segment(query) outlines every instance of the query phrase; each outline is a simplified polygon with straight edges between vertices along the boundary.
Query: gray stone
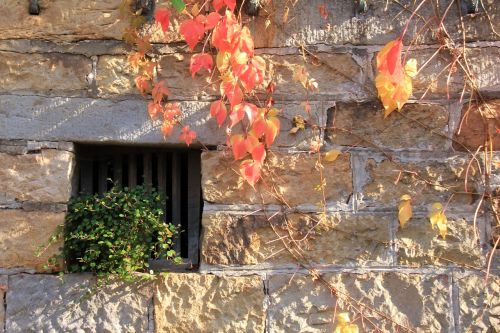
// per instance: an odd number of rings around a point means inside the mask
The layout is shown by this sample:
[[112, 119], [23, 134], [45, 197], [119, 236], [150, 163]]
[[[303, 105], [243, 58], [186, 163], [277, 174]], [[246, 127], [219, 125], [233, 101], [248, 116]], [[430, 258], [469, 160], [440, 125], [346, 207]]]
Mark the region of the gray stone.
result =
[[21, 332], [55, 332], [147, 332], [148, 324], [148, 308], [152, 298], [152, 289], [149, 283], [142, 283], [126, 284], [118, 282], [112, 282], [95, 290], [88, 294], [95, 285], [95, 278], [86, 274], [68, 274], [62, 277], [47, 275], [34, 275], [21, 274], [9, 276], [9, 290], [7, 291], [6, 332], [10, 333]]

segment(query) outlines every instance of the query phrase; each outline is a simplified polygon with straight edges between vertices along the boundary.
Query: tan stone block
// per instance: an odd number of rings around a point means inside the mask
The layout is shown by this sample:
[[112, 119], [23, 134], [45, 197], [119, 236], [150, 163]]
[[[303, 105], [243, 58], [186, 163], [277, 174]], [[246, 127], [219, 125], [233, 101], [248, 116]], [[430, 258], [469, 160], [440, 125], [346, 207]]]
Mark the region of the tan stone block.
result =
[[467, 267], [472, 267], [480, 269], [484, 266], [484, 257], [482, 256], [480, 247], [474, 233], [473, 223], [462, 218], [448, 214], [447, 218], [448, 222], [447, 224], [448, 230], [445, 239], [440, 236], [438, 230], [433, 230], [428, 218], [412, 218], [404, 228], [399, 228], [396, 234], [396, 240], [398, 261], [400, 264], [415, 267], [430, 265], [440, 266], [459, 265]]
[[496, 129], [500, 118], [500, 99], [495, 99], [479, 105], [473, 104], [470, 108], [468, 103], [465, 104], [462, 110], [461, 122], [455, 134], [454, 139], [458, 141], [453, 143], [453, 147], [457, 150], [464, 151], [468, 148], [473, 151], [477, 150], [479, 146], [491, 146], [487, 141], [488, 136], [490, 136], [493, 150], [500, 150], [500, 136]]
[[[306, 153], [294, 154], [285, 154], [274, 152], [269, 153], [267, 159], [267, 169], [262, 170], [263, 179], [253, 188], [244, 181], [239, 175], [239, 161], [234, 161], [230, 152], [203, 152], [202, 157], [202, 187], [204, 199], [209, 202], [229, 204], [238, 203], [280, 203], [270, 186], [273, 185], [278, 193], [289, 205], [294, 206], [302, 204], [317, 204], [322, 198], [322, 193], [314, 189], [320, 182], [319, 172], [315, 168], [317, 157]], [[352, 192], [352, 178], [349, 154], [342, 154], [332, 163], [325, 164], [323, 173], [327, 183], [325, 193], [326, 203], [337, 202], [347, 202], [349, 196]]]
[[155, 327], [157, 332], [264, 332], [265, 321], [263, 281], [259, 276], [243, 277], [219, 277], [211, 275], [197, 274], [185, 274], [169, 273], [160, 279], [154, 294], [155, 314]]
[[0, 52], [0, 85], [0, 91], [32, 91], [45, 93], [80, 94], [86, 91], [88, 86], [86, 77], [92, 70], [91, 60], [85, 57], [77, 55], [47, 54], [23, 54], [11, 52]]
[[[311, 276], [305, 276], [300, 274], [271, 276], [269, 282], [270, 304], [270, 331], [275, 332], [333, 332], [336, 325], [333, 314], [341, 312], [349, 312], [351, 319], [356, 318], [354, 322], [360, 328], [360, 332], [369, 332], [377, 330], [370, 322], [376, 325], [380, 331], [387, 332], [407, 331], [396, 324], [404, 325], [418, 332], [448, 332], [453, 320], [450, 316], [449, 276], [441, 275], [420, 275], [416, 274], [378, 273], [361, 274], [339, 273], [330, 273], [322, 274], [323, 281], [313, 280]], [[363, 317], [359, 316], [349, 304], [363, 309]], [[337, 297], [332, 293], [325, 283], [337, 290]]]
[[[475, 207], [473, 194], [464, 192], [467, 167], [469, 162], [465, 157], [459, 155], [445, 156], [439, 159], [432, 159], [425, 155], [416, 154], [402, 162], [396, 158], [391, 161], [384, 159], [379, 162], [373, 159], [369, 158], [365, 166], [368, 178], [367, 182], [362, 187], [361, 192], [363, 196], [363, 205], [378, 207], [388, 207], [396, 210], [401, 196], [407, 194], [411, 196], [413, 206], [422, 206], [427, 208], [436, 201], [444, 204], [450, 199], [450, 205], [468, 209]], [[479, 175], [476, 165], [471, 165], [467, 178], [469, 192], [475, 192]]]
[[496, 332], [500, 331], [500, 277], [497, 275], [490, 275], [487, 283], [485, 285], [485, 276], [481, 275], [467, 275], [456, 277], [459, 290], [459, 310], [460, 326], [463, 332]]
[[[389, 117], [384, 118], [383, 106], [377, 100], [363, 103], [337, 103], [335, 107], [329, 110], [330, 127], [334, 126], [340, 130], [331, 130], [327, 132], [328, 137], [332, 143], [340, 145], [367, 147], [371, 148], [378, 147], [396, 149], [406, 148], [411, 149], [441, 150], [446, 148], [448, 140], [434, 133], [446, 134], [449, 117], [449, 111], [443, 106], [431, 104], [406, 104], [401, 111], [403, 115], [394, 111]], [[424, 124], [427, 128], [420, 124]]]
[[[269, 219], [263, 215], [252, 215], [244, 214], [238, 215], [226, 213], [208, 213], [203, 214], [201, 253], [202, 262], [214, 265], [254, 265], [258, 264], [295, 265], [297, 261], [294, 256], [306, 258], [308, 262], [322, 265], [331, 264], [348, 265], [353, 264], [364, 265], [381, 265], [389, 263], [389, 231], [392, 217], [377, 215], [367, 216], [363, 215], [329, 214], [327, 219], [320, 221], [318, 215], [302, 214], [292, 214], [286, 215], [269, 213]], [[285, 249], [290, 249], [292, 253]]]
[[52, 245], [45, 249], [41, 255], [37, 258], [36, 254], [41, 247], [46, 247], [51, 236], [55, 233], [57, 226], [64, 224], [64, 213], [32, 212], [26, 212], [22, 210], [0, 210], [0, 268], [22, 268], [33, 269], [37, 271], [44, 271], [43, 267], [52, 255], [59, 254], [60, 242]]
[[40, 153], [35, 154], [15, 155], [0, 153], [0, 183], [2, 184], [0, 191], [10, 198], [20, 201], [29, 201], [65, 203], [69, 200], [71, 193], [71, 179], [74, 167], [74, 154], [67, 151], [61, 151], [50, 149], [42, 149]]

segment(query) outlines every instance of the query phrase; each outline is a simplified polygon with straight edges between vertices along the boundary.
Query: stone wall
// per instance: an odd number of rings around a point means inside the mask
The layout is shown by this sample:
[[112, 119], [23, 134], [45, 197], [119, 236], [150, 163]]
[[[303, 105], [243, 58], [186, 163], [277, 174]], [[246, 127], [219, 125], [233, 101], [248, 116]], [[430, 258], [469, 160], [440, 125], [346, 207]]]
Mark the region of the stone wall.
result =
[[[40, 0], [40, 16], [29, 15], [27, 1], [5, 0], [0, 7], [0, 31], [0, 333], [41, 332], [333, 332], [335, 312], [369, 305], [365, 318], [355, 318], [362, 331], [374, 331], [373, 322], [382, 332], [406, 331], [395, 323], [420, 332], [500, 332], [500, 265], [496, 255], [487, 287], [484, 282], [492, 219], [489, 209], [476, 210], [480, 196], [463, 191], [465, 179], [470, 192], [480, 192], [486, 187], [479, 171], [485, 168], [483, 156], [470, 163], [470, 152], [482, 145], [486, 127], [497, 132], [500, 115], [500, 40], [490, 27], [500, 31], [499, 6], [492, 0], [482, 1], [490, 16], [483, 12], [463, 18], [467, 29], [462, 37], [456, 6], [452, 6], [447, 21], [451, 37], [467, 40], [467, 55], [482, 94], [492, 107], [484, 123], [477, 108], [468, 111], [466, 100], [459, 101], [464, 79], [459, 71], [448, 80], [446, 75], [437, 76], [451, 59], [444, 51], [414, 79], [415, 99], [384, 120], [374, 87], [374, 57], [383, 45], [399, 35], [410, 13], [395, 2], [372, 0], [366, 14], [357, 14], [353, 1], [299, 1], [291, 11], [288, 25], [281, 23], [288, 1], [266, 0], [260, 15], [249, 23], [256, 37], [257, 52], [267, 59], [277, 79], [276, 100], [282, 126], [277, 143], [268, 157], [269, 171], [255, 190], [238, 179], [237, 166], [224, 150], [205, 151], [202, 155], [203, 214], [199, 272], [165, 274], [155, 282], [126, 285], [118, 281], [87, 295], [96, 278], [89, 275], [66, 274], [62, 279], [44, 267], [48, 257], [60, 250], [61, 243], [50, 246], [40, 258], [34, 255], [63, 221], [67, 203], [71, 195], [75, 162], [74, 143], [177, 144], [178, 132], [164, 140], [159, 130], [160, 124], [148, 120], [145, 101], [134, 88], [133, 75], [126, 65], [127, 48], [121, 40], [124, 24], [118, 21], [120, 0], [84, 1]], [[209, 116], [208, 107], [217, 94], [201, 76], [191, 80], [188, 70], [189, 55], [172, 28], [164, 40], [155, 32], [160, 61], [159, 77], [167, 79], [171, 94], [179, 101], [186, 118], [206, 146], [213, 147], [226, 143], [224, 133]], [[307, 152], [312, 134], [310, 127], [291, 135], [292, 117], [303, 114], [304, 89], [294, 81], [289, 67], [304, 61], [296, 46], [305, 42], [316, 57], [308, 69], [321, 91], [310, 95], [311, 115], [322, 127], [345, 129], [322, 131], [323, 150], [338, 149], [343, 152], [334, 162], [325, 164], [327, 218], [319, 228], [313, 227], [320, 216], [317, 204], [323, 196], [313, 188], [321, 182], [315, 169], [316, 157]], [[447, 204], [449, 228], [447, 239], [439, 238], [427, 219], [428, 206], [437, 201]], [[412, 55], [422, 65], [436, 50], [431, 32], [418, 36]], [[402, 194], [411, 194], [415, 215], [404, 230], [398, 227], [397, 207]], [[283, 206], [267, 187], [271, 182], [289, 205]], [[499, 188], [500, 174], [494, 167], [489, 188]], [[300, 253], [286, 246], [292, 237], [301, 249]], [[317, 7], [326, 3], [328, 18], [321, 17]], [[500, 149], [498, 132], [491, 143], [495, 151]], [[434, 9], [423, 7], [423, 16], [431, 18]], [[419, 30], [411, 25], [407, 41]], [[347, 307], [346, 295], [352, 298], [351, 308]], [[266, 18], [274, 21], [266, 30]], [[313, 272], [298, 263], [311, 265]]]

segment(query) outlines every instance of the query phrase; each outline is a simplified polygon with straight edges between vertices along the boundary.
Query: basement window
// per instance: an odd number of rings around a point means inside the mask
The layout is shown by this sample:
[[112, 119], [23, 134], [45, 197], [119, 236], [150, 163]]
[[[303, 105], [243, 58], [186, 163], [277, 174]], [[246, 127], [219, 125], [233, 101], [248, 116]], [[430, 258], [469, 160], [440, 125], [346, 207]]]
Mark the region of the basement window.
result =
[[195, 150], [152, 147], [97, 145], [88, 145], [76, 144], [77, 168], [75, 183], [76, 193], [81, 194], [100, 194], [110, 190], [114, 183], [123, 187], [133, 187], [141, 184], [147, 188], [154, 188], [165, 194], [167, 198], [165, 210], [166, 221], [179, 225], [182, 231], [175, 243], [174, 249], [183, 259], [183, 264], [175, 265], [163, 260], [152, 260], [150, 264], [151, 268], [157, 270], [190, 270], [198, 268], [199, 258], [199, 241], [202, 206], [201, 185], [201, 151]]

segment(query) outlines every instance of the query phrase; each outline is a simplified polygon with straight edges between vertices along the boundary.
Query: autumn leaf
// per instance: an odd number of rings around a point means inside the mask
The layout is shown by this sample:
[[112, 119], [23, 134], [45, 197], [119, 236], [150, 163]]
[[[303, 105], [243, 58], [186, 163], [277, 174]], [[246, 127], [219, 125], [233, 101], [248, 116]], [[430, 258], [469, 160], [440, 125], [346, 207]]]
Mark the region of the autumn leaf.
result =
[[233, 12], [236, 6], [236, 0], [213, 0], [212, 5], [213, 5], [215, 10], [218, 11], [223, 7], [226, 6]]
[[230, 11], [226, 10], [225, 16], [221, 19], [219, 23], [214, 29], [212, 33], [212, 45], [220, 51], [225, 51], [230, 52], [234, 51], [235, 42], [238, 40], [241, 29], [241, 27], [236, 18], [234, 14]]
[[157, 82], [153, 88], [152, 93], [152, 95], [154, 103], [159, 103], [162, 101], [163, 97], [168, 95], [169, 93], [168, 89], [166, 86], [166, 81], [164, 80], [160, 80], [162, 81]]
[[210, 30], [216, 27], [219, 22], [221, 19], [222, 18], [220, 14], [216, 12], [211, 12], [207, 17], [205, 24], [205, 30]]
[[349, 314], [345, 312], [341, 313], [338, 313], [336, 318], [338, 323], [338, 324], [335, 329], [335, 333], [359, 333], [359, 329], [357, 325], [350, 322]]
[[151, 89], [150, 85], [150, 81], [148, 77], [142, 76], [137, 76], [134, 81], [135, 81], [136, 87], [139, 91], [143, 95]]
[[406, 223], [409, 221], [412, 216], [412, 214], [411, 197], [408, 195], [404, 195], [400, 198], [400, 202], [398, 210], [398, 217], [401, 227], [405, 227]]
[[332, 162], [336, 160], [341, 153], [339, 150], [336, 150], [334, 149], [327, 152], [324, 157], [324, 160], [328, 162]]
[[328, 16], [328, 12], [326, 8], [326, 4], [323, 4], [318, 6], [318, 10], [321, 17], [325, 20], [327, 20]]
[[155, 119], [159, 116], [158, 115], [162, 113], [163, 109], [161, 105], [157, 103], [153, 102], [149, 102], [148, 105], [148, 111], [150, 118], [154, 120]]
[[263, 164], [266, 157], [266, 152], [264, 144], [260, 143], [254, 147], [250, 152], [253, 160], [261, 164]]
[[178, 103], [167, 103], [164, 108], [164, 114], [163, 112], [164, 119], [172, 122], [173, 121], [180, 115], [180, 107]]
[[170, 11], [169, 11], [165, 9], [157, 9], [155, 15], [155, 21], [160, 24], [163, 32], [166, 32], [169, 26], [170, 22]]
[[183, 141], [189, 146], [196, 137], [196, 132], [192, 131], [189, 126], [184, 126], [181, 132], [181, 134], [179, 138], [182, 142]]
[[272, 116], [267, 119], [266, 123], [265, 136], [265, 142], [267, 147], [271, 146], [275, 140], [279, 132], [280, 128], [280, 122], [278, 118], [274, 116]]
[[412, 82], [411, 78], [416, 75], [416, 59], [410, 59], [404, 67], [401, 62], [402, 44], [402, 40], [398, 39], [388, 42], [377, 55], [377, 66], [378, 74], [375, 81], [379, 96], [384, 106], [385, 111], [383, 116], [387, 117], [392, 111], [396, 110], [400, 111], [403, 106], [408, 100], [412, 93]]
[[196, 54], [191, 57], [190, 64], [190, 71], [192, 75], [193, 78], [197, 72], [201, 69], [203, 68], [207, 69], [208, 72], [212, 72], [213, 62], [212, 56], [206, 53], [199, 53], [201, 54]]
[[252, 160], [244, 160], [240, 165], [240, 172], [243, 178], [244, 179], [253, 187], [254, 187], [256, 183], [257, 183], [261, 176], [261, 167], [262, 167], [260, 163]]
[[191, 49], [194, 49], [196, 45], [203, 37], [205, 33], [205, 28], [203, 23], [201, 23], [195, 19], [190, 19], [182, 22], [179, 28], [180, 33], [183, 35], [186, 42]]
[[167, 120], [166, 120], [162, 123], [161, 130], [162, 134], [166, 137], [170, 136], [172, 132], [174, 125], [173, 127], [173, 123]]
[[429, 219], [431, 223], [433, 230], [436, 226], [443, 240], [444, 240], [447, 234], [447, 219], [444, 213], [443, 207], [442, 204], [437, 202], [437, 203], [432, 204], [431, 211], [430, 209]]
[[243, 135], [239, 134], [238, 134], [231, 136], [230, 141], [232, 149], [234, 159], [237, 160], [242, 159], [247, 153], [247, 143]]
[[220, 100], [211, 103], [210, 112], [212, 117], [216, 118], [217, 123], [220, 127], [223, 123], [225, 120], [227, 116], [227, 110], [225, 104]]
[[243, 99], [243, 93], [240, 87], [236, 83], [232, 82], [222, 82], [221, 85], [221, 95], [226, 96], [232, 108], [236, 105], [241, 103]]

